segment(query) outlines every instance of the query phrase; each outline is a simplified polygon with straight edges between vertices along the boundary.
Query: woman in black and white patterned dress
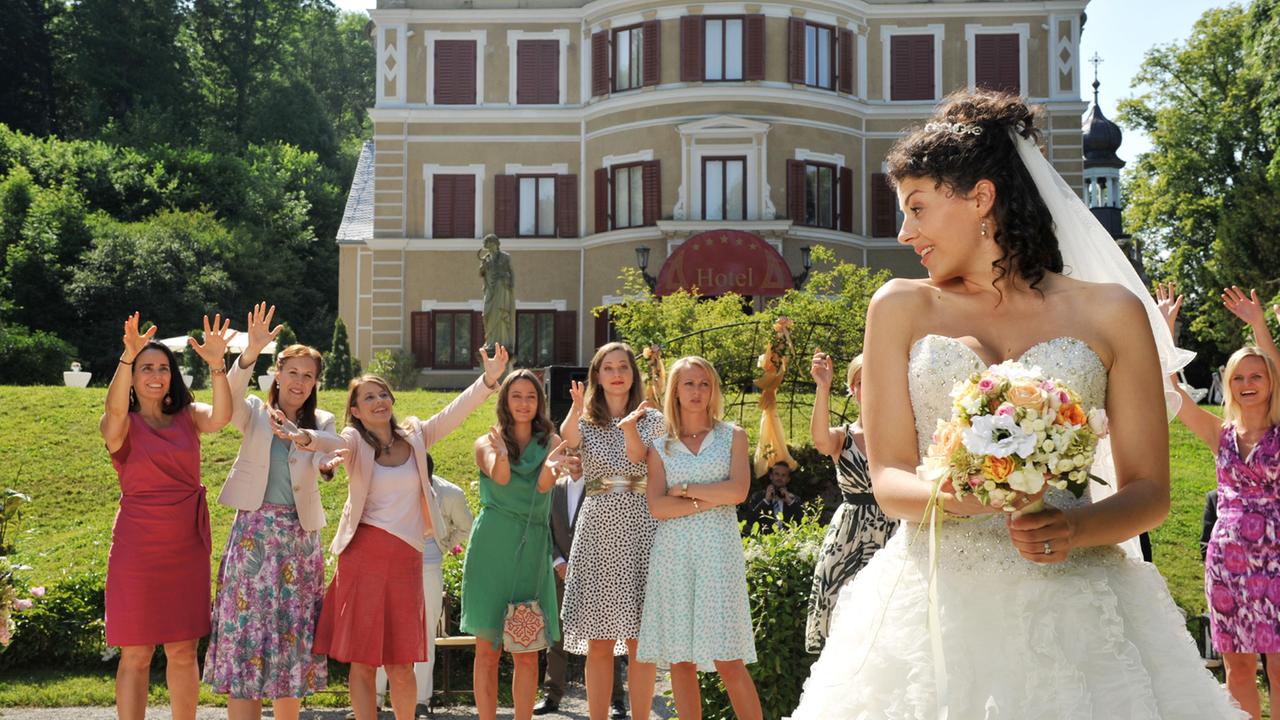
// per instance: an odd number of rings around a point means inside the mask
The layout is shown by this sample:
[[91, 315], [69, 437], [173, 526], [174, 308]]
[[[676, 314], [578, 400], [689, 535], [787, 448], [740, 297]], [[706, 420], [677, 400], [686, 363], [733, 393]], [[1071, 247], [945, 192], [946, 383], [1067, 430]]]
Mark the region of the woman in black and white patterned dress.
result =
[[[819, 350], [812, 359], [811, 372], [817, 387], [811, 422], [812, 439], [815, 449], [833, 458], [836, 468], [836, 478], [842, 500], [826, 533], [815, 567], [805, 634], [806, 649], [811, 653], [820, 653], [827, 636], [831, 614], [841, 587], [856, 574], [887, 541], [896, 524], [885, 515], [875, 500], [872, 491], [860, 418], [851, 423], [838, 427], [829, 427], [829, 397], [833, 376], [832, 360]], [[847, 391], [861, 405], [861, 354], [850, 362], [847, 372]]]
[[563, 439], [581, 450], [586, 495], [576, 521], [566, 577], [562, 621], [566, 651], [587, 656], [585, 675], [590, 718], [602, 720], [607, 716], [612, 690], [614, 656], [628, 655], [628, 680], [633, 718], [649, 718], [656, 674], [655, 664], [638, 662], [635, 653], [644, 599], [650, 549], [656, 528], [645, 495], [647, 473], [645, 458], [649, 445], [666, 433], [663, 415], [644, 401], [639, 369], [633, 352], [626, 343], [613, 342], [599, 348], [590, 362], [586, 387], [576, 382], [571, 388], [573, 406], [560, 427]]

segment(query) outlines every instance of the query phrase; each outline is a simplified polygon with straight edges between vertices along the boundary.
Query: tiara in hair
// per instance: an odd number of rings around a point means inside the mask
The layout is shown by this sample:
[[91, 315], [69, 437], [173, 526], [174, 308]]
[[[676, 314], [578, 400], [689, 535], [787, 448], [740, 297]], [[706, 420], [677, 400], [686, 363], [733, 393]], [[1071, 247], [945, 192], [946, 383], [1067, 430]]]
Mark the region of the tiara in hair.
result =
[[983, 134], [983, 129], [980, 125], [974, 124], [931, 122], [924, 126], [924, 130], [932, 132], [948, 132], [961, 135], [968, 134], [976, 136]]

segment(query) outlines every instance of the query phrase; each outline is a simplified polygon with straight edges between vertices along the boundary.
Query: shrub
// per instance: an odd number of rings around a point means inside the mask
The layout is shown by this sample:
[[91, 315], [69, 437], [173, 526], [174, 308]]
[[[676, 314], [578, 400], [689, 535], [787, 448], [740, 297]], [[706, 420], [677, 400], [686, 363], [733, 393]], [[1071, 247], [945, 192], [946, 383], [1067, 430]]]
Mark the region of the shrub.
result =
[[[192, 378], [190, 386], [191, 390], [203, 389], [209, 385], [209, 373], [208, 366], [189, 344], [182, 350], [182, 362], [187, 372]], [[203, 341], [203, 331], [197, 329], [189, 332], [188, 336], [195, 339], [198, 343]]]
[[50, 333], [30, 329], [22, 325], [0, 323], [0, 385], [58, 385], [63, 383], [62, 372], [69, 369], [69, 364], [77, 352], [73, 346]]
[[[811, 513], [800, 523], [789, 527], [788, 531], [764, 535], [754, 535], [744, 539], [748, 590], [758, 662], [747, 666], [759, 692], [764, 718], [777, 718], [789, 715], [796, 707], [811, 664], [819, 657], [806, 652], [805, 645], [805, 630], [808, 602], [816, 558], [825, 530]], [[699, 675], [703, 713], [708, 720], [734, 717], [728, 696], [717, 673], [703, 673]]]
[[416, 358], [412, 353], [402, 350], [383, 350], [378, 352], [369, 366], [369, 373], [381, 376], [391, 384], [393, 389], [401, 390], [415, 389], [419, 372], [416, 366]]
[[11, 645], [0, 657], [0, 670], [15, 668], [31, 669], [41, 667], [53, 668], [88, 667], [101, 666], [106, 649], [104, 627], [105, 604], [104, 597], [105, 576], [98, 571], [66, 579], [48, 588], [45, 594], [28, 609], [13, 614], [15, 629]]
[[323, 388], [328, 389], [345, 389], [348, 383], [354, 374], [346, 327], [342, 319], [338, 317], [335, 322], [331, 347], [324, 360]]

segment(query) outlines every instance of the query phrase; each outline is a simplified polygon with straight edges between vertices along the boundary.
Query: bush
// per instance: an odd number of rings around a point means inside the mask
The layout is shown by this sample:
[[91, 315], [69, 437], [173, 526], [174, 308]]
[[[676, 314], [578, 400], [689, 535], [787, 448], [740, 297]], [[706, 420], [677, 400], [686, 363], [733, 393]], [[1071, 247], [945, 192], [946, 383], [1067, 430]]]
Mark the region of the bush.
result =
[[30, 329], [22, 325], [0, 323], [0, 385], [59, 385], [63, 383], [62, 372], [69, 369], [69, 364], [78, 352], [73, 346], [50, 333]]
[[[789, 715], [796, 707], [811, 665], [819, 656], [807, 653], [805, 646], [805, 630], [808, 602], [815, 563], [825, 530], [810, 513], [801, 523], [789, 527], [788, 531], [747, 537], [743, 540], [749, 597], [758, 662], [747, 666], [759, 692], [764, 718], [777, 718]], [[734, 717], [730, 701], [717, 673], [699, 674], [703, 715], [709, 720]]]
[[376, 354], [368, 369], [369, 373], [377, 375], [388, 381], [395, 390], [409, 390], [415, 388], [419, 373], [416, 364], [416, 359], [413, 353], [402, 350], [382, 350]]
[[342, 318], [338, 317], [335, 322], [331, 348], [324, 358], [323, 388], [328, 389], [345, 389], [351, 378], [355, 377], [346, 328]]
[[13, 614], [15, 630], [11, 645], [0, 656], [0, 670], [46, 668], [101, 667], [106, 649], [104, 629], [105, 602], [104, 597], [105, 576], [99, 571], [69, 578], [49, 587], [43, 597], [34, 602], [33, 607]]
[[[209, 384], [209, 374], [208, 365], [189, 344], [180, 352], [185, 371], [192, 377], [189, 389], [194, 390], [206, 388]], [[199, 343], [203, 343], [203, 330], [196, 329], [189, 332], [188, 336], [195, 339]]]

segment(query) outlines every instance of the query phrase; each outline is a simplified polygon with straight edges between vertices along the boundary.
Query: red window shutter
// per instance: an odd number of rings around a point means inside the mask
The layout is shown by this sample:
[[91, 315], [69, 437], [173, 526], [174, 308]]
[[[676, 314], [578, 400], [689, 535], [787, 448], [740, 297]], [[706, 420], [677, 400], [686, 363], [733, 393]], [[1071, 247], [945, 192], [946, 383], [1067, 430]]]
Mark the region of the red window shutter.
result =
[[[476, 349], [482, 347], [485, 343], [483, 317], [482, 313], [474, 311], [471, 315], [471, 346]], [[479, 356], [475, 349], [470, 352], [470, 366], [474, 367], [479, 364]], [[514, 353], [514, 348], [507, 348], [510, 352]]]
[[554, 364], [569, 365], [577, 364], [577, 328], [576, 311], [556, 311], [554, 325]]
[[476, 42], [469, 40], [438, 40], [435, 45], [435, 103], [440, 104], [476, 104], [476, 75], [475, 71], [476, 51]]
[[661, 22], [656, 19], [642, 23], [643, 59], [642, 86], [657, 86], [660, 81], [661, 59]]
[[432, 236], [438, 238], [445, 238], [454, 237], [453, 214], [452, 210], [456, 195], [453, 175], [434, 175], [432, 181]]
[[897, 197], [885, 174], [881, 173], [873, 173], [871, 177], [869, 191], [871, 206], [871, 236], [876, 237], [891, 237], [896, 236], [898, 230], [896, 213]]
[[556, 222], [557, 236], [565, 238], [575, 238], [579, 236], [578, 221], [578, 176], [570, 174], [556, 176], [555, 185], [555, 194]]
[[848, 93], [853, 93], [853, 61], [854, 43], [853, 32], [848, 29], [840, 29], [838, 33], [837, 87], [839, 92]]
[[645, 161], [642, 166], [643, 224], [647, 226], [655, 225], [657, 221], [661, 216], [661, 193], [659, 161]]
[[765, 80], [765, 16], [761, 14], [746, 15], [744, 22], [744, 50], [745, 58], [743, 72], [743, 80]]
[[842, 167], [839, 172], [838, 187], [839, 206], [838, 210], [839, 214], [837, 228], [843, 232], [853, 232], [853, 174], [851, 169], [847, 167]]
[[415, 367], [433, 367], [433, 345], [431, 336], [432, 320], [430, 312], [411, 312], [411, 351], [415, 359]]
[[517, 91], [516, 95], [518, 104], [554, 104], [559, 102], [559, 57], [560, 43], [555, 40], [520, 40], [517, 45]]
[[975, 87], [1021, 93], [1020, 82], [1020, 72], [1021, 60], [1019, 52], [1019, 36], [1015, 34], [980, 34], [975, 36], [974, 60], [975, 64]]
[[594, 223], [596, 234], [609, 231], [609, 221], [610, 213], [609, 172], [609, 168], [600, 168], [594, 171]]
[[805, 23], [801, 18], [789, 18], [789, 43], [788, 52], [789, 56], [788, 81], [794, 83], [805, 83], [806, 40]]
[[453, 223], [454, 237], [467, 238], [476, 238], [475, 214], [476, 175], [460, 175], [455, 177], [455, 195], [453, 207]]
[[517, 220], [518, 177], [511, 175], [497, 175], [495, 179], [495, 209], [494, 232], [501, 238], [515, 237], [518, 231]]
[[688, 15], [682, 17], [680, 25], [681, 59], [681, 67], [680, 80], [684, 82], [696, 82], [704, 80], [705, 65], [704, 48], [704, 20], [701, 16]]
[[594, 318], [594, 343], [596, 348], [601, 347], [609, 341], [609, 336], [610, 314], [607, 308], [601, 311]]
[[804, 162], [788, 158], [786, 163], [787, 203], [788, 213], [793, 224], [800, 225], [805, 223], [805, 189], [806, 171]]
[[592, 96], [603, 96], [609, 93], [610, 81], [609, 31], [601, 31], [593, 34], [591, 39], [592, 57]]
[[891, 37], [890, 100], [930, 100], [935, 97], [934, 76], [934, 49], [932, 35], [901, 35]]

